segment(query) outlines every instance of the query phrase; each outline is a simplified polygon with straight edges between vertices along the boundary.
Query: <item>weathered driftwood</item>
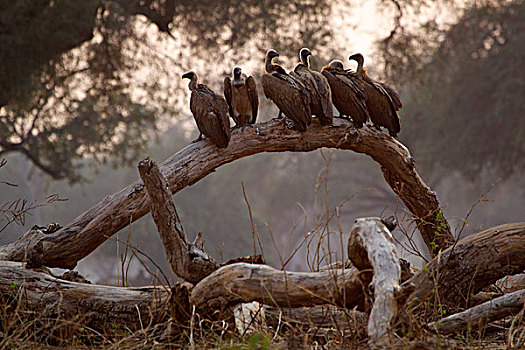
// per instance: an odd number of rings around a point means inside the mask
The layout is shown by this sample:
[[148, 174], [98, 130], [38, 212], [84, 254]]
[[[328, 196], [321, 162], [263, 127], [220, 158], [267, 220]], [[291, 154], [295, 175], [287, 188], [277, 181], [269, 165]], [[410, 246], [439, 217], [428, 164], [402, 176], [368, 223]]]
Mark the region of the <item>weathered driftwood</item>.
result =
[[169, 262], [172, 270], [175, 274], [184, 280], [193, 283], [198, 282], [220, 267], [219, 265], [213, 258], [203, 251], [202, 240], [198, 234], [195, 244], [189, 243], [179, 218], [165, 179], [160, 172], [155, 162], [148, 158], [138, 163], [138, 169], [150, 199], [152, 216], [156, 225]]
[[474, 329], [479, 328], [488, 323], [519, 313], [525, 306], [525, 290], [520, 290], [497, 298], [471, 308], [462, 312], [452, 315], [430, 324], [429, 327], [443, 334], [458, 333], [469, 329], [470, 328]]
[[131, 329], [140, 329], [141, 325], [145, 327], [151, 323], [160, 322], [169, 318], [170, 290], [165, 287], [151, 287], [129, 288], [87, 284], [67, 281], [54, 277], [49, 274], [25, 268], [22, 263], [0, 261], [0, 293], [7, 316], [10, 311], [15, 312], [18, 306], [18, 312], [34, 312], [45, 317], [75, 320], [98, 329], [111, 328], [112, 324], [125, 325]]
[[383, 348], [390, 343], [388, 336], [393, 321], [397, 315], [398, 309], [396, 296], [399, 294], [401, 273], [399, 258], [393, 242], [392, 234], [382, 222], [380, 218], [363, 218], [357, 219], [350, 233], [348, 248], [348, 255], [354, 266], [361, 270], [373, 269], [373, 278], [369, 288], [373, 290], [374, 300], [368, 323], [369, 345], [373, 348]]
[[430, 262], [410, 279], [404, 283], [402, 287], [411, 283], [416, 287], [410, 298], [414, 303], [425, 302], [427, 297], [436, 298], [429, 301], [445, 304], [467, 306], [470, 295], [475, 294], [485, 287], [490, 285], [507, 275], [521, 273], [525, 267], [525, 222], [499, 225], [468, 237], [460, 241], [454, 246], [444, 251]]
[[222, 267], [197, 284], [192, 291], [191, 300], [198, 312], [221, 309], [243, 302], [255, 301], [277, 307], [295, 307], [331, 304], [348, 307], [363, 306], [364, 299], [362, 291], [369, 281], [365, 282], [359, 277], [359, 272], [354, 268], [333, 270], [318, 272], [287, 272], [264, 265], [238, 263]]
[[[172, 194], [200, 180], [220, 166], [244, 157], [263, 152], [281, 152], [285, 151], [306, 152], [325, 147], [351, 150], [368, 155], [380, 164], [386, 181], [417, 219], [417, 223], [424, 240], [432, 255], [436, 254], [436, 247], [443, 248], [449, 246], [453, 240], [448, 224], [442, 216], [436, 195], [422, 180], [415, 169], [414, 161], [406, 147], [384, 133], [365, 126], [357, 131], [351, 122], [337, 118], [332, 126], [321, 126], [315, 122], [303, 133], [289, 129], [278, 119], [234, 130], [228, 148], [218, 149], [207, 141], [203, 141], [191, 144], [165, 161], [160, 168], [168, 183]], [[30, 231], [19, 240], [0, 248], [0, 260], [24, 261], [27, 255], [36, 255], [39, 262], [45, 266], [71, 268], [81, 259], [89, 254], [113, 234], [148, 213], [150, 209], [149, 197], [145, 193], [143, 184], [138, 181], [116, 193], [108, 196], [60, 230], [47, 234], [37, 230]]]

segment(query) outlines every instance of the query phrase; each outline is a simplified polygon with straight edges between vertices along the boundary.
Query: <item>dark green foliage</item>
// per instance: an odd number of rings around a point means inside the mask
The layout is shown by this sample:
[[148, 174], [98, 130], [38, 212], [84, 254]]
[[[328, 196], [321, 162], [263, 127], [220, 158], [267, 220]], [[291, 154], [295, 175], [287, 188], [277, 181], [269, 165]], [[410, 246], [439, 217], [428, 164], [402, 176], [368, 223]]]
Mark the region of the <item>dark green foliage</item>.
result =
[[457, 170], [469, 178], [474, 178], [484, 169], [491, 169], [504, 176], [521, 171], [525, 168], [525, 141], [525, 120], [522, 115], [525, 108], [525, 25], [525, 3], [517, 1], [504, 5], [493, 6], [489, 5], [475, 6], [467, 10], [456, 25], [452, 26], [430, 62], [420, 71], [425, 81], [408, 89], [409, 95], [404, 112], [402, 140], [408, 144], [417, 156], [418, 162], [431, 169]]
[[[20, 152], [46, 173], [57, 179], [65, 178], [72, 182], [80, 179], [77, 167], [82, 156], [98, 162], [111, 160], [113, 164], [127, 163], [141, 152], [162, 115], [176, 115], [177, 89], [181, 83], [177, 73], [175, 83], [159, 82], [171, 78], [172, 74], [195, 64], [195, 59], [208, 60], [212, 51], [214, 59], [218, 60], [227, 56], [242, 59], [235, 55], [260, 34], [256, 46], [262, 51], [272, 44], [281, 44], [282, 40], [290, 39], [281, 49], [297, 48], [305, 42], [322, 45], [327, 41], [329, 29], [324, 29], [330, 7], [324, 7], [326, 0], [317, 0], [312, 2], [275, 0], [265, 2], [229, 0], [200, 2], [167, 0], [127, 1], [116, 0], [80, 1], [23, 0], [0, 2], [0, 130], [0, 156], [10, 152]], [[159, 31], [159, 39], [169, 39], [165, 33], [171, 31], [178, 46], [174, 55], [179, 59], [175, 60], [159, 56], [149, 40], [144, 39], [144, 24], [155, 24]], [[301, 26], [289, 26], [296, 21]]]

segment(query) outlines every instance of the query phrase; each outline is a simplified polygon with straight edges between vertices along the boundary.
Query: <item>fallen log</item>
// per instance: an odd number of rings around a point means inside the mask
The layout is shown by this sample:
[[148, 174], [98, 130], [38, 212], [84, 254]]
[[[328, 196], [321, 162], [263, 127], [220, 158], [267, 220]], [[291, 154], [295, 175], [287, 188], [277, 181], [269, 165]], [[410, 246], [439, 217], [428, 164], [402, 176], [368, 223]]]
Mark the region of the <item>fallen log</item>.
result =
[[464, 311], [447, 317], [431, 323], [427, 326], [441, 334], [448, 334], [459, 333], [467, 330], [480, 328], [488, 323], [499, 320], [508, 316], [515, 315], [521, 311], [525, 306], [525, 290], [520, 290], [497, 298], [476, 306]]
[[[77, 320], [78, 322], [96, 329], [111, 329], [112, 325], [125, 325], [131, 329], [139, 329], [143, 326], [164, 321], [170, 317], [171, 293], [167, 287], [150, 287], [130, 288], [96, 285], [66, 281], [55, 277], [49, 274], [25, 268], [22, 263], [0, 261], [0, 293], [5, 312], [2, 317], [19, 312], [29, 312], [53, 319]], [[188, 295], [187, 287], [183, 287]]]
[[188, 282], [195, 283], [201, 280], [217, 269], [219, 265], [210, 255], [205, 252], [200, 234], [198, 234], [195, 243], [189, 243], [179, 218], [165, 179], [160, 172], [155, 162], [148, 158], [138, 163], [138, 169], [150, 199], [152, 216], [156, 225], [172, 271], [179, 277]]
[[521, 273], [525, 268], [525, 222], [500, 225], [470, 236], [460, 241], [455, 245], [442, 252], [402, 285], [402, 289], [409, 284], [414, 284], [415, 289], [409, 299], [415, 307], [427, 302], [431, 302], [434, 306], [438, 304], [467, 307], [470, 296], [475, 294], [485, 287], [508, 275]]
[[215, 310], [222, 310], [240, 303], [255, 301], [276, 307], [290, 308], [295, 307], [331, 304], [351, 308], [357, 306], [362, 308], [364, 304], [363, 290], [370, 281], [363, 281], [358, 270], [354, 268], [330, 270], [319, 272], [289, 272], [280, 270], [264, 265], [237, 263], [222, 267], [204, 279], [195, 286], [191, 295], [191, 302], [196, 308], [197, 312], [204, 313]]
[[385, 348], [390, 344], [389, 335], [393, 320], [397, 317], [398, 309], [396, 296], [399, 294], [401, 274], [401, 268], [400, 263], [391, 233], [379, 218], [363, 218], [357, 219], [350, 233], [348, 248], [348, 255], [354, 266], [361, 270], [373, 269], [373, 277], [369, 288], [373, 291], [374, 301], [368, 323], [369, 344], [371, 348]]
[[[454, 242], [448, 223], [442, 214], [436, 194], [425, 184], [416, 171], [414, 161], [406, 147], [386, 134], [366, 126], [356, 130], [351, 122], [341, 119], [335, 119], [332, 126], [320, 126], [316, 121], [303, 133], [288, 129], [279, 119], [234, 130], [228, 148], [218, 149], [207, 141], [203, 141], [191, 144], [165, 161], [160, 168], [173, 194], [194, 183], [211, 173], [218, 167], [244, 157], [263, 152], [308, 152], [324, 147], [351, 150], [368, 155], [381, 165], [381, 169], [386, 181], [415, 217], [418, 228], [432, 256]], [[31, 230], [18, 240], [8, 245], [0, 247], [0, 260], [25, 261], [27, 256], [32, 256], [39, 264], [51, 267], [73, 268], [78, 261], [89, 254], [113, 234], [148, 213], [150, 209], [150, 203], [142, 182], [137, 181], [118, 192], [107, 197], [64, 227], [55, 232], [46, 233], [41, 230]]]

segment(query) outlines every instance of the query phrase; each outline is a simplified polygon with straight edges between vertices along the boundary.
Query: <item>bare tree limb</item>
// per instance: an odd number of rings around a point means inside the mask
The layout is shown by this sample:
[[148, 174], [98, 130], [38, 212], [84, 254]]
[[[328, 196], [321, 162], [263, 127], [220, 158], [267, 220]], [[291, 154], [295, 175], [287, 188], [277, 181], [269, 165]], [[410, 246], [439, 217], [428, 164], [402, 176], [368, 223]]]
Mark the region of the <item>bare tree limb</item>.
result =
[[161, 238], [172, 271], [178, 276], [186, 281], [193, 283], [198, 282], [220, 267], [214, 259], [202, 250], [202, 240], [198, 234], [196, 244], [189, 243], [179, 218], [165, 179], [160, 172], [155, 162], [148, 158], [138, 163], [138, 169], [150, 199], [152, 215]]
[[[286, 151], [307, 152], [324, 147], [352, 150], [359, 153], [367, 154], [380, 164], [387, 182], [416, 218], [416, 222], [426, 244], [433, 256], [440, 250], [454, 242], [447, 221], [440, 217], [441, 210], [436, 195], [422, 180], [415, 169], [414, 161], [406, 147], [386, 134], [365, 126], [360, 129], [355, 129], [352, 123], [337, 118], [332, 126], [321, 126], [315, 123], [304, 133], [288, 129], [279, 119], [234, 130], [228, 149], [218, 149], [207, 141], [198, 142], [188, 146], [165, 161], [160, 168], [173, 194], [194, 183], [211, 173], [218, 167], [244, 157], [263, 152], [281, 152]], [[52, 267], [73, 268], [77, 261], [88, 255], [114, 233], [148, 213], [150, 204], [141, 182], [135, 182], [117, 193], [109, 196], [78, 217], [59, 231], [44, 236], [28, 234], [22, 239], [0, 248], [0, 260], [23, 261], [27, 250], [37, 246], [37, 241], [41, 242], [43, 250], [42, 264]]]
[[442, 334], [458, 333], [473, 328], [479, 328], [486, 324], [520, 312], [525, 307], [525, 290], [520, 290], [497, 298], [456, 314], [447, 317], [435, 322], [429, 324], [429, 328], [433, 329]]

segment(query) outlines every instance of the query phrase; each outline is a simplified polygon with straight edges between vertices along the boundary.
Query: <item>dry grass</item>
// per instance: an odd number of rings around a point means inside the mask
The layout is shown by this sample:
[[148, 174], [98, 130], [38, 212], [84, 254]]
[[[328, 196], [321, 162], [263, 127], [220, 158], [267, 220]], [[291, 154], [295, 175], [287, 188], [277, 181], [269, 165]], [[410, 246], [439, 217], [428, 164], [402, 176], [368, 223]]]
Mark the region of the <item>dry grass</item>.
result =
[[[231, 314], [222, 317], [215, 315], [213, 321], [192, 313], [190, 321], [170, 320], [149, 326], [110, 324], [94, 329], [87, 315], [77, 315], [67, 320], [56, 311], [51, 315], [36, 314], [23, 308], [23, 293], [17, 293], [14, 288], [1, 296], [0, 349], [85, 349], [89, 348], [112, 349], [340, 349], [362, 349], [368, 347], [366, 332], [366, 315], [357, 311], [333, 307], [317, 308], [315, 317], [313, 312], [300, 319], [290, 315], [290, 311], [272, 308], [266, 310], [263, 323], [258, 317], [253, 317], [247, 330], [239, 332]], [[443, 306], [444, 293], [436, 288], [434, 298], [425, 304], [425, 311], [413, 314], [407, 304], [389, 336], [392, 349], [516, 349], [525, 347], [525, 319], [523, 310], [518, 315], [491, 324], [479, 330], [459, 333], [453, 336], [443, 336], [435, 333], [425, 327], [427, 322], [447, 316], [450, 311]], [[308, 232], [289, 256], [283, 256], [268, 224], [267, 228], [279, 256], [282, 270], [301, 248], [306, 250], [308, 264], [311, 270], [316, 271], [323, 266], [345, 259], [347, 234], [342, 227], [341, 209], [358, 194], [352, 195], [333, 208], [328, 205], [330, 163], [333, 152], [329, 151], [328, 155], [322, 153], [326, 166], [320, 171], [315, 189], [316, 193], [315, 206], [320, 205], [320, 210], [313, 210], [313, 217], [308, 217], [309, 210], [304, 209], [303, 226], [312, 225]], [[400, 225], [398, 234], [398, 244], [411, 254], [425, 261], [426, 257], [420, 250], [414, 238], [416, 230], [410, 223], [415, 219], [395, 209]], [[138, 259], [147, 268], [143, 258], [153, 261], [129, 242], [129, 230], [123, 251], [119, 253], [121, 286], [128, 286], [127, 277], [131, 259]], [[252, 234], [254, 255], [258, 246], [263, 254], [260, 233], [254, 222], [248, 197], [243, 186], [243, 193], [252, 224]], [[20, 220], [28, 207], [19, 214], [9, 218], [14, 221]], [[155, 276], [156, 280], [163, 283], [170, 280], [165, 276]], [[476, 204], [485, 200], [486, 192], [467, 214], [467, 219]], [[457, 233], [458, 239], [464, 228], [464, 223]], [[320, 311], [323, 318], [317, 317]]]

